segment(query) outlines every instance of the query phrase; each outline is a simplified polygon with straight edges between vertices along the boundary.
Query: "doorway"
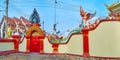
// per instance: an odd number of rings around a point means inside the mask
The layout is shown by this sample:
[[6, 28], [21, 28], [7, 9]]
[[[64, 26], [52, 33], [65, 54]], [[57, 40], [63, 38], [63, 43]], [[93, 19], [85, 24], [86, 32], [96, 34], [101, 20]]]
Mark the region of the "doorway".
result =
[[40, 51], [40, 47], [43, 47], [41, 46], [40, 45], [40, 41], [39, 36], [31, 36], [30, 43], [30, 52], [39, 52]]

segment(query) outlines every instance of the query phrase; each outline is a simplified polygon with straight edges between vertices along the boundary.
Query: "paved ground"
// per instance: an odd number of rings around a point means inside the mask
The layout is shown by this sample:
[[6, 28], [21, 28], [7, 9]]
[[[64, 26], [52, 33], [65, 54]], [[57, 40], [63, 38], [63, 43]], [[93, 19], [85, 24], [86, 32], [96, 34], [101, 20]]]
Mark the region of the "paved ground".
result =
[[28, 54], [20, 53], [13, 53], [15, 54], [4, 55], [0, 56], [0, 60], [120, 60], [120, 59], [107, 59], [101, 58], [87, 57], [73, 56], [63, 54], [62, 56], [62, 54], [58, 55], [60, 54], [56, 54], [50, 55], [52, 54], [48, 55], [50, 54], [42, 54], [32, 53]]

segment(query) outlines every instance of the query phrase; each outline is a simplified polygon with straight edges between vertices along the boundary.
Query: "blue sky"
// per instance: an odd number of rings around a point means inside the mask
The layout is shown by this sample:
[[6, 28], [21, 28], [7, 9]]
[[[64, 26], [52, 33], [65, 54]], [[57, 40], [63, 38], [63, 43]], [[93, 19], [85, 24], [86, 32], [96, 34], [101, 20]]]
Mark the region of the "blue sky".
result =
[[[77, 28], [81, 20], [81, 17], [79, 13], [80, 13], [79, 10], [80, 6], [82, 6], [84, 10], [88, 12], [92, 12], [92, 14], [95, 10], [97, 13], [95, 17], [107, 16], [109, 11], [107, 9], [104, 4], [105, 3], [109, 5], [117, 1], [118, 0], [57, 0], [56, 18], [57, 22], [58, 22], [57, 29], [61, 31], [61, 33], [64, 32], [69, 29], [70, 30]], [[20, 18], [20, 16], [22, 16], [28, 19], [29, 19], [29, 17], [32, 13], [34, 8], [36, 8], [40, 16], [41, 22], [41, 24], [44, 20], [44, 28], [46, 32], [51, 32], [53, 31], [53, 27], [55, 15], [54, 0], [9, 0], [9, 17], [11, 17], [11, 18], [15, 16], [15, 17]], [[5, 0], [0, 0], [0, 10], [5, 10]], [[3, 15], [5, 15], [5, 13], [6, 12], [2, 11], [0, 13], [0, 22], [1, 20]]]

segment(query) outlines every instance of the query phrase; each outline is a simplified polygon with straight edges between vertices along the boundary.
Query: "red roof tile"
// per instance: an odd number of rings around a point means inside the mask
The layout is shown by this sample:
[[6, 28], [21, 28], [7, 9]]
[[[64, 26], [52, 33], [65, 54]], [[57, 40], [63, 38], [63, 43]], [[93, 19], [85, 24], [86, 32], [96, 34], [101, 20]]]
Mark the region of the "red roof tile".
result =
[[21, 16], [20, 19], [22, 19], [24, 23], [28, 25], [29, 27], [31, 23], [30, 22], [30, 21], [25, 18]]
[[[8, 17], [8, 22], [7, 20], [8, 24], [12, 25], [16, 25], [13, 19]], [[6, 16], [4, 16], [4, 19], [6, 19]]]
[[13, 17], [14, 21], [17, 21], [15, 22], [20, 23], [18, 24], [24, 26], [21, 20], [15, 17]]
[[[8, 21], [7, 21], [9, 26], [10, 24], [12, 26], [12, 30], [14, 30], [16, 26], [16, 25], [13, 19], [9, 17], [8, 16]], [[2, 25], [3, 22], [6, 18], [6, 16], [4, 16], [1, 22]]]
[[[21, 16], [21, 18], [19, 19], [15, 17], [12, 18], [8, 17], [8, 21], [7, 21], [9, 26], [10, 24], [12, 26], [12, 30], [15, 30], [16, 26], [15, 20], [18, 24], [19, 22], [19, 28], [23, 30], [25, 30], [25, 26], [23, 24], [21, 20], [22, 19], [25, 24], [29, 26], [30, 26], [31, 23], [29, 22], [30, 21]], [[0, 24], [1, 25], [6, 18], [6, 16], [4, 16]]]

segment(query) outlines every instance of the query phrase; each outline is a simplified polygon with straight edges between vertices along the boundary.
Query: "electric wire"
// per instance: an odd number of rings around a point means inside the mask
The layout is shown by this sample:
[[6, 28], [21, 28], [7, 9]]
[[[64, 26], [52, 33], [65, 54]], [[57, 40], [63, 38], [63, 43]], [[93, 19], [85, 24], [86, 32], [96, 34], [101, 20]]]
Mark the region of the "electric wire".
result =
[[[56, 8], [57, 9], [61, 9], [69, 11], [79, 12], [79, 6], [78, 5], [74, 5], [69, 3], [65, 3], [60, 1], [58, 1]], [[19, 4], [19, 2], [15, 5], [18, 7], [39, 7], [51, 8], [55, 8], [54, 5], [54, 3], [50, 2], [52, 1], [46, 2], [45, 3], [47, 4], [43, 5], [39, 5], [37, 4], [33, 5], [33, 4], [30, 6], [29, 4], [30, 4], [34, 2], [32, 1], [28, 1], [27, 3], [30, 3], [28, 4], [27, 5], [25, 4]], [[48, 1], [49, 0], [47, 0], [47, 1]]]
[[[54, 2], [50, 1], [49, 2], [45, 2], [45, 4], [43, 5], [39, 5], [39, 3], [33, 4], [30, 3], [34, 3], [32, 2], [34, 1], [27, 1], [27, 4], [24, 3], [26, 2], [20, 3], [22, 2], [18, 2], [15, 0], [14, 1], [10, 1], [9, 8], [10, 6], [10, 10], [11, 9], [18, 12], [18, 13], [22, 14], [26, 16], [27, 15], [28, 16], [30, 16], [26, 14], [21, 8], [27, 7], [25, 8], [29, 7], [27, 8], [32, 7], [36, 7], [49, 8], [55, 8], [54, 6]], [[74, 5], [69, 3], [58, 1], [56, 8], [56, 9], [62, 9], [63, 10], [77, 12], [79, 15], [78, 11], [79, 13], [79, 6], [78, 5]], [[32, 4], [30, 5], [28, 4]], [[9, 12], [10, 12], [10, 11], [9, 10]]]

